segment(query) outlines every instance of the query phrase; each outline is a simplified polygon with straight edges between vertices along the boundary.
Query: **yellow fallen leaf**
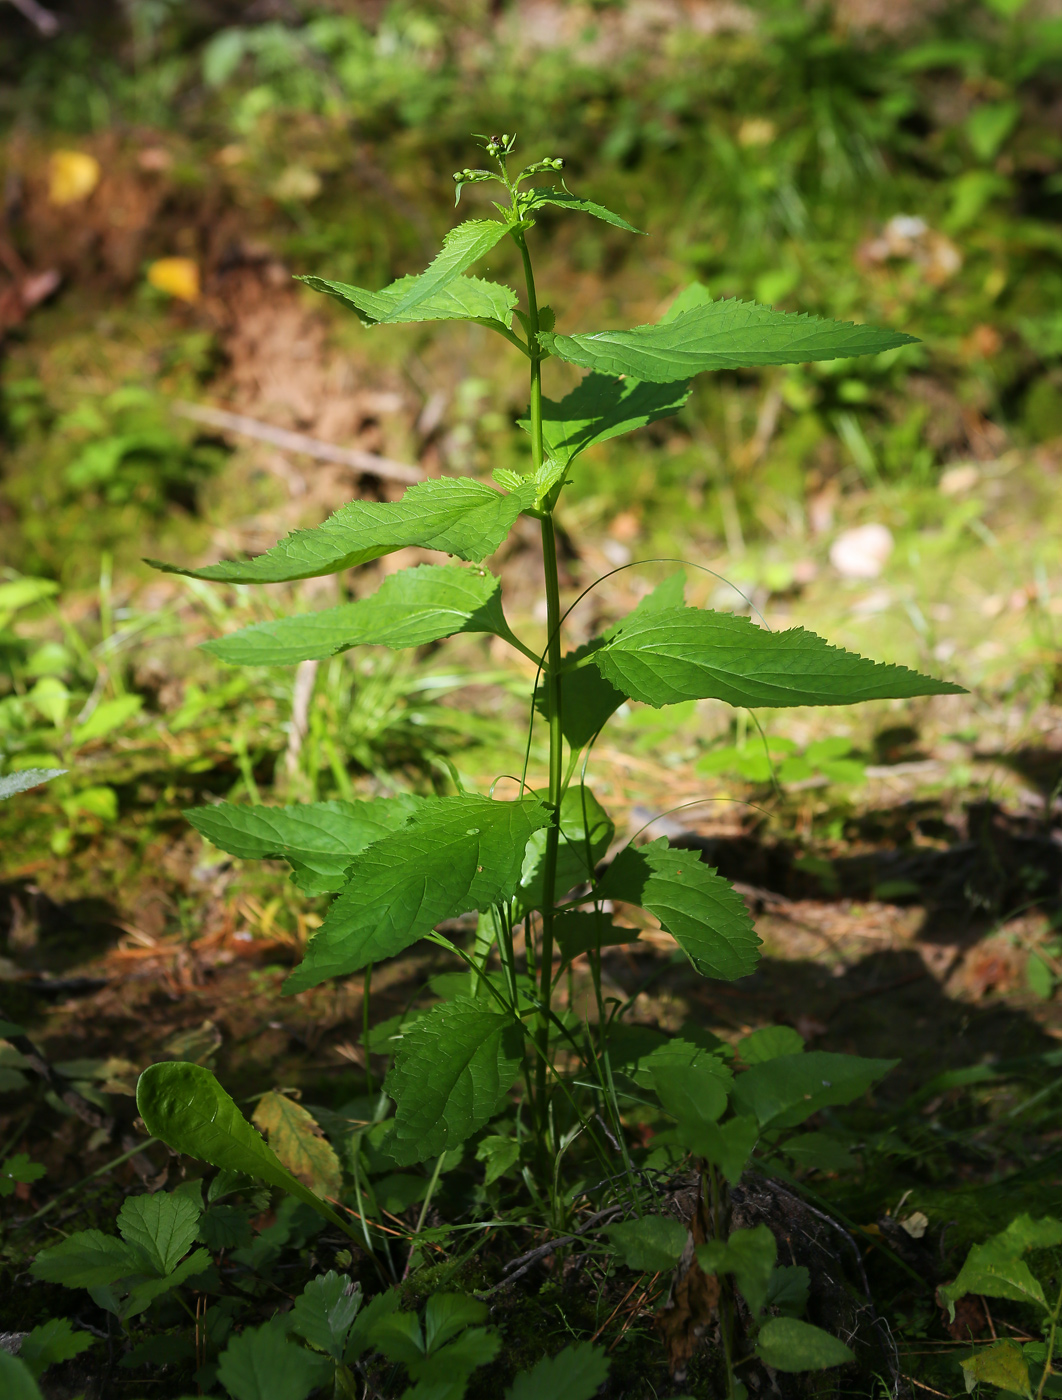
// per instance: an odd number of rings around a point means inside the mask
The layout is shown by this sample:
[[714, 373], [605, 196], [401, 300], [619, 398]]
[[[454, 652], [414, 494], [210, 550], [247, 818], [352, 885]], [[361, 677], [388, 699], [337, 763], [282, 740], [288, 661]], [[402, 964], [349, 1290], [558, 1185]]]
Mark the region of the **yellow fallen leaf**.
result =
[[51, 156], [49, 162], [49, 200], [53, 205], [62, 206], [86, 199], [95, 189], [101, 176], [101, 166], [94, 156], [77, 151], [57, 150]]
[[321, 1134], [321, 1129], [310, 1113], [299, 1104], [277, 1092], [268, 1092], [260, 1099], [252, 1120], [257, 1127], [268, 1134], [269, 1144], [283, 1165], [319, 1196], [333, 1199], [338, 1193], [341, 1181], [341, 1168], [335, 1152]]
[[176, 298], [190, 302], [198, 300], [200, 293], [200, 281], [198, 265], [194, 260], [180, 257], [170, 257], [157, 260], [149, 266], [147, 275], [150, 285]]

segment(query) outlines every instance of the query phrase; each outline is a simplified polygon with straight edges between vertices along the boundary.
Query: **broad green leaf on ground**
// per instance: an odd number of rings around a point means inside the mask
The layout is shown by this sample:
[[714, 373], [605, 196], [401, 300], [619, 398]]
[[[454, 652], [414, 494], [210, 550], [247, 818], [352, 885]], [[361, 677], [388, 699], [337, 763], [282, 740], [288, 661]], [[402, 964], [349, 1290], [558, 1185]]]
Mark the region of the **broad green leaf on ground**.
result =
[[345, 882], [345, 872], [354, 857], [387, 833], [400, 829], [426, 800], [412, 795], [404, 794], [395, 797], [353, 801], [335, 800], [279, 808], [221, 803], [184, 811], [183, 816], [213, 845], [242, 859], [285, 859], [292, 865], [294, 882], [308, 895], [339, 890]]
[[740, 1039], [737, 1043], [736, 1050], [742, 1061], [749, 1066], [787, 1055], [801, 1053], [805, 1047], [803, 1039], [794, 1028], [783, 1025], [763, 1027]]
[[797, 1317], [802, 1315], [806, 1307], [810, 1291], [810, 1271], [804, 1266], [789, 1265], [776, 1267], [771, 1274], [767, 1297], [767, 1306], [777, 1309], [785, 1315]]
[[393, 649], [424, 645], [458, 633], [490, 632], [508, 639], [512, 636], [501, 609], [499, 579], [483, 570], [452, 565], [420, 565], [389, 576], [372, 596], [314, 613], [258, 623], [203, 645], [204, 649], [231, 665], [289, 665], [308, 659], [322, 659], [358, 645], [381, 645]]
[[348, 884], [331, 905], [323, 924], [308, 944], [305, 959], [284, 983], [286, 992], [298, 992], [334, 976], [346, 975], [384, 957], [398, 953], [446, 919], [511, 898], [519, 883], [523, 854], [532, 833], [549, 823], [549, 811], [535, 799], [505, 802], [465, 794], [441, 798], [424, 805], [402, 829], [381, 838], [350, 863]]
[[361, 1299], [360, 1286], [354, 1286], [349, 1278], [331, 1270], [311, 1280], [296, 1299], [291, 1314], [291, 1328], [319, 1351], [331, 1356], [336, 1362], [342, 1362], [350, 1329], [358, 1310]]
[[188, 1196], [175, 1193], [158, 1192], [125, 1199], [117, 1218], [118, 1228], [124, 1240], [141, 1251], [160, 1275], [170, 1274], [188, 1252], [197, 1237], [202, 1206]]
[[840, 1172], [854, 1169], [859, 1164], [845, 1141], [830, 1134], [821, 1132], [809, 1132], [800, 1134], [786, 1140], [780, 1150], [800, 1168], [823, 1171]]
[[381, 1293], [378, 1293], [359, 1310], [352, 1325], [344, 1359], [345, 1364], [350, 1365], [355, 1361], [372, 1345], [375, 1332], [384, 1318], [399, 1310], [400, 1296], [397, 1289], [391, 1288]]
[[142, 709], [144, 701], [141, 695], [127, 694], [99, 703], [84, 723], [75, 727], [72, 736], [73, 743], [78, 746], [107, 735], [124, 724]]
[[246, 1328], [229, 1342], [218, 1363], [218, 1378], [234, 1400], [306, 1400], [311, 1391], [328, 1379], [333, 1366], [329, 1360], [306, 1350], [288, 1339], [282, 1327], [275, 1320], [255, 1328]]
[[680, 1125], [680, 1138], [684, 1145], [697, 1156], [703, 1157], [718, 1167], [732, 1186], [738, 1183], [759, 1137], [759, 1128], [754, 1118], [739, 1115], [721, 1123], [694, 1124], [687, 1127]]
[[914, 342], [915, 338], [901, 332], [785, 312], [734, 300], [718, 300], [690, 308], [661, 323], [620, 330], [568, 336], [544, 332], [540, 338], [545, 348], [562, 360], [599, 372], [661, 383], [687, 379], [703, 371], [781, 364], [794, 364], [872, 354]]
[[[433, 300], [477, 261], [488, 253], [509, 231], [507, 225], [495, 220], [469, 220], [451, 229], [444, 238], [443, 247], [423, 273], [403, 278], [380, 293], [365, 292], [355, 288], [350, 289], [368, 300], [367, 305], [375, 299], [380, 303], [377, 310], [367, 309], [363, 313], [371, 320], [385, 322], [422, 319], [410, 313]], [[303, 278], [312, 285], [320, 279]], [[508, 293], [508, 288], [498, 288], [499, 293]], [[331, 285], [327, 284], [322, 290], [331, 290]], [[510, 306], [516, 302], [514, 295]]]
[[610, 916], [602, 913], [569, 911], [556, 916], [553, 925], [554, 940], [563, 964], [571, 963], [577, 956], [604, 948], [629, 944], [638, 939], [638, 929], [613, 926]]
[[954, 1319], [954, 1303], [964, 1295], [970, 1293], [1034, 1303], [1043, 1308], [1047, 1306], [1042, 1287], [1022, 1258], [1027, 1250], [1052, 1247], [1062, 1243], [1062, 1223], [1051, 1217], [1035, 1219], [1025, 1213], [1012, 1221], [1006, 1230], [971, 1248], [956, 1281], [938, 1290], [948, 1304]]
[[689, 1233], [687, 1227], [672, 1217], [660, 1215], [647, 1215], [637, 1219], [624, 1221], [607, 1229], [610, 1244], [628, 1268], [639, 1271], [660, 1272], [672, 1269], [677, 1265], [685, 1249]]
[[714, 1124], [726, 1110], [728, 1098], [728, 1080], [721, 1071], [725, 1069], [713, 1056], [705, 1056], [698, 1060], [686, 1065], [665, 1061], [652, 1067], [651, 1082], [665, 1111], [677, 1120], [682, 1131], [694, 1133], [703, 1126]]
[[252, 1118], [253, 1125], [268, 1135], [269, 1144], [282, 1164], [319, 1197], [336, 1197], [340, 1189], [342, 1173], [335, 1151], [324, 1137], [321, 1128], [311, 1114], [299, 1104], [282, 1094], [272, 1091], [265, 1094], [259, 1101]]
[[521, 200], [521, 212], [530, 216], [538, 209], [547, 205], [579, 212], [585, 212], [613, 226], [629, 232], [640, 234], [645, 233], [605, 207], [592, 201], [580, 198], [563, 189], [556, 189], [552, 187], [533, 187]]
[[328, 294], [355, 310], [366, 324], [375, 324], [460, 319], [510, 327], [517, 294], [505, 285], [462, 275], [456, 277], [440, 290], [420, 300], [410, 300], [420, 289], [421, 276], [410, 275], [377, 292], [317, 276], [306, 276], [298, 278], [315, 291]]
[[689, 607], [628, 617], [589, 659], [619, 692], [656, 707], [691, 699], [712, 698], [747, 707], [846, 704], [876, 699], [964, 693], [961, 687], [920, 675], [902, 666], [881, 664], [831, 645], [817, 635], [799, 627], [773, 633], [754, 625], [750, 619]]
[[205, 1249], [197, 1249], [165, 1276], [135, 1281], [126, 1296], [119, 1296], [110, 1286], [100, 1290], [90, 1290], [95, 1302], [113, 1312], [123, 1322], [144, 1312], [159, 1297], [171, 1291], [188, 1280], [205, 1272], [211, 1265], [211, 1258]]
[[347, 1227], [337, 1214], [287, 1170], [208, 1069], [194, 1064], [176, 1062], [151, 1065], [141, 1074], [137, 1087], [137, 1107], [149, 1133], [167, 1143], [171, 1148], [222, 1169], [243, 1173], [289, 1193], [347, 1232]]
[[520, 1374], [506, 1393], [505, 1400], [592, 1400], [606, 1379], [610, 1363], [604, 1349], [589, 1342], [582, 1342], [569, 1345], [553, 1357], [542, 1358], [531, 1370]]
[[501, 1347], [502, 1339], [499, 1332], [482, 1328], [464, 1330], [455, 1340], [424, 1357], [406, 1363], [411, 1377], [420, 1382], [416, 1389], [406, 1393], [410, 1400], [433, 1400], [437, 1394], [440, 1400], [459, 1400], [464, 1395], [465, 1385], [472, 1371], [494, 1359]]
[[123, 1240], [94, 1229], [74, 1233], [59, 1244], [39, 1252], [29, 1270], [33, 1276], [43, 1281], [60, 1283], [69, 1288], [88, 1288], [111, 1283], [145, 1270], [147, 1262], [132, 1246]]
[[968, 1389], [973, 1389], [973, 1383], [987, 1383], [996, 1386], [1006, 1392], [1028, 1397], [1033, 1395], [1028, 1366], [1020, 1346], [1013, 1341], [1006, 1339], [983, 1348], [979, 1348], [974, 1354], [961, 1360], [960, 1364], [966, 1373]]
[[465, 478], [442, 478], [425, 481], [409, 488], [398, 502], [354, 501], [337, 511], [318, 527], [296, 531], [253, 560], [225, 562], [195, 570], [148, 560], [164, 571], [220, 582], [257, 583], [283, 582], [340, 572], [409, 546], [444, 551], [466, 561], [480, 563], [500, 546], [520, 512], [534, 503], [537, 488], [533, 482], [524, 483], [506, 496], [487, 484]]
[[854, 1361], [855, 1357], [846, 1345], [821, 1329], [792, 1317], [770, 1318], [760, 1330], [756, 1348], [757, 1355], [769, 1366], [776, 1370], [793, 1373], [811, 1370], [820, 1370]]
[[462, 997], [439, 1005], [411, 1026], [399, 1040], [393, 1067], [384, 1086], [396, 1103], [395, 1129], [388, 1150], [401, 1166], [435, 1157], [456, 1146], [485, 1125], [503, 1103], [521, 1068], [522, 1032], [508, 1015], [486, 1009], [488, 1002]]
[[90, 1333], [83, 1331], [74, 1331], [70, 1321], [66, 1317], [51, 1319], [34, 1327], [23, 1339], [19, 1351], [19, 1358], [36, 1379], [50, 1366], [71, 1359], [91, 1347], [94, 1340]]
[[656, 916], [664, 929], [671, 933], [703, 976], [730, 980], [749, 974], [758, 963], [760, 942], [744, 901], [728, 882], [699, 860], [697, 852], [670, 850], [665, 837], [642, 847], [627, 846], [614, 860], [597, 889], [597, 897], [639, 905]]
[[[560, 836], [558, 845], [554, 898], [560, 898], [569, 890], [592, 879], [595, 867], [608, 848], [614, 835], [614, 824], [591, 790], [584, 785], [572, 784], [563, 794], [560, 810]], [[541, 908], [544, 900], [543, 873], [547, 833], [544, 827], [532, 834], [525, 850], [517, 898], [519, 911]], [[542, 792], [535, 794], [544, 799], [548, 794]]]
[[[564, 665], [577, 668], [566, 671], [561, 682], [562, 710], [562, 730], [564, 737], [573, 748], [580, 748], [592, 739], [628, 697], [613, 685], [592, 665], [577, 666], [578, 662], [605, 643], [623, 624], [619, 623], [602, 636], [565, 655]], [[636, 605], [626, 620], [670, 609], [683, 607], [685, 574], [680, 570], [666, 579]], [[536, 709], [548, 720], [548, 691], [540, 685], [536, 698]]]
[[484, 1185], [488, 1186], [505, 1174], [520, 1158], [520, 1143], [516, 1138], [502, 1135], [491, 1135], [481, 1139], [476, 1150], [476, 1160], [485, 1164]]
[[55, 769], [31, 768], [15, 772], [0, 778], [0, 802], [17, 794], [43, 784], [65, 774], [67, 770]]
[[725, 1241], [712, 1240], [696, 1248], [697, 1259], [703, 1271], [708, 1274], [732, 1274], [754, 1317], [762, 1311], [768, 1296], [770, 1280], [776, 1262], [777, 1244], [773, 1233], [765, 1223], [752, 1228], [732, 1231]]
[[[46, 1174], [46, 1169], [43, 1164], [32, 1161], [27, 1153], [18, 1153], [0, 1163], [0, 1198], [13, 1194], [17, 1183], [29, 1184], [38, 1180]], [[28, 1082], [16, 1069], [11, 1072], [19, 1076], [18, 1088]], [[20, 1029], [8, 1033], [25, 1033]], [[0, 1022], [0, 1027], [9, 1023]]]
[[[657, 385], [632, 379], [623, 379], [591, 373], [559, 403], [545, 398], [542, 405], [544, 447], [547, 455], [565, 464], [592, 445], [632, 431], [678, 412], [688, 399], [690, 390], [688, 382]], [[530, 422], [525, 417], [519, 425], [529, 432]]]
[[818, 1051], [781, 1056], [753, 1066], [735, 1079], [733, 1098], [739, 1107], [754, 1115], [762, 1127], [778, 1128], [796, 1126], [823, 1107], [849, 1103], [865, 1093], [898, 1064], [897, 1060], [872, 1059]]
[[0, 1347], [0, 1394], [4, 1395], [4, 1400], [42, 1400], [41, 1393], [29, 1368], [19, 1359], [13, 1356], [4, 1349]]
[[702, 1066], [705, 1073], [712, 1074], [727, 1091], [733, 1081], [733, 1073], [723, 1057], [721, 1045], [713, 1043], [716, 1039], [708, 1033], [687, 1024], [678, 1034], [666, 1037], [647, 1054], [640, 1053], [635, 1063], [626, 1062], [626, 1071], [641, 1088], [652, 1088], [657, 1070], [686, 1070], [694, 1066]]

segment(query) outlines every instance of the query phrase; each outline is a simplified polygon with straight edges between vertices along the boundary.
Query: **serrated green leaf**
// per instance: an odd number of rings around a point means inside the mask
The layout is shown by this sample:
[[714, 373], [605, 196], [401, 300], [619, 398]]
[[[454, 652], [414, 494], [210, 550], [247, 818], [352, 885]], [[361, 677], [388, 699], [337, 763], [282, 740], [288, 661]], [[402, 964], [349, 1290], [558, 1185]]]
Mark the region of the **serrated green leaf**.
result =
[[117, 1218], [118, 1228], [124, 1240], [130, 1245], [141, 1250], [156, 1271], [162, 1276], [172, 1272], [196, 1239], [202, 1207], [188, 1196], [175, 1193], [157, 1192], [125, 1199]]
[[316, 1386], [324, 1382], [333, 1368], [327, 1358], [316, 1355], [290, 1341], [279, 1324], [273, 1321], [259, 1327], [246, 1328], [229, 1342], [218, 1363], [218, 1377], [234, 1400], [305, 1400]]
[[354, 857], [383, 836], [402, 827], [426, 800], [406, 793], [395, 797], [356, 801], [337, 800], [279, 808], [222, 803], [184, 811], [183, 816], [213, 845], [243, 859], [285, 859], [292, 865], [294, 882], [308, 895], [340, 890], [345, 882], [345, 872]]
[[0, 777], [0, 802], [17, 794], [41, 785], [65, 774], [67, 770], [55, 769], [31, 768], [22, 770]]
[[453, 319], [500, 324], [506, 328], [510, 326], [517, 295], [509, 286], [462, 275], [458, 276], [431, 295], [411, 302], [411, 294], [418, 292], [423, 275], [406, 276], [377, 292], [317, 276], [305, 276], [298, 278], [313, 290], [330, 295], [358, 312], [365, 324], [424, 322]]
[[[595, 444], [635, 430], [679, 411], [689, 398], [689, 382], [655, 384], [591, 373], [560, 402], [544, 399], [542, 405], [543, 441], [546, 454], [566, 466], [580, 453]], [[521, 427], [529, 431], [529, 419], [518, 420]]]
[[847, 1364], [855, 1360], [854, 1355], [846, 1345], [821, 1329], [792, 1317], [770, 1318], [760, 1330], [756, 1348], [757, 1355], [773, 1369], [789, 1373], [822, 1369]]
[[614, 860], [597, 889], [597, 897], [640, 905], [656, 916], [703, 975], [730, 980], [749, 974], [758, 963], [760, 942], [744, 901], [728, 882], [700, 860], [696, 852], [671, 850], [665, 837], [642, 847], [627, 846]]
[[90, 1333], [83, 1331], [74, 1331], [69, 1318], [52, 1318], [34, 1327], [23, 1339], [18, 1356], [36, 1380], [49, 1366], [74, 1358], [92, 1346], [94, 1339]]
[[542, 206], [553, 206], [578, 212], [585, 212], [613, 226], [635, 234], [644, 234], [644, 231], [638, 229], [621, 217], [603, 206], [592, 201], [580, 198], [563, 189], [556, 189], [552, 187], [533, 187], [521, 200], [521, 212], [529, 216]]
[[273, 1151], [246, 1119], [209, 1070], [191, 1063], [171, 1062], [151, 1065], [141, 1074], [137, 1086], [137, 1107], [149, 1133], [167, 1143], [171, 1148], [225, 1170], [242, 1173], [280, 1189], [308, 1205], [347, 1233], [347, 1227], [338, 1215], [282, 1165]]
[[607, 1377], [610, 1363], [604, 1349], [589, 1342], [580, 1342], [568, 1346], [554, 1356], [543, 1358], [530, 1370], [520, 1374], [506, 1393], [505, 1400], [592, 1400]]
[[[16, 1183], [30, 1184], [47, 1174], [43, 1164], [32, 1161], [27, 1153], [18, 1153], [0, 1163], [0, 1198], [14, 1193]], [[16, 1069], [9, 1071], [0, 1071], [1, 1076], [8, 1072], [18, 1077], [19, 1082], [17, 1088], [28, 1082]], [[4, 1081], [0, 1078], [0, 1085]]]
[[251, 1245], [253, 1237], [251, 1223], [253, 1212], [250, 1208], [227, 1204], [213, 1204], [207, 1208], [200, 1220], [197, 1238], [212, 1251], [246, 1248]]
[[331, 1270], [307, 1283], [302, 1293], [295, 1301], [291, 1316], [291, 1328], [318, 1350], [341, 1362], [343, 1358], [349, 1333], [361, 1301], [360, 1286], [353, 1285], [347, 1277]]
[[424, 1318], [424, 1339], [425, 1351], [429, 1355], [443, 1347], [467, 1327], [484, 1322], [489, 1314], [489, 1310], [481, 1300], [462, 1293], [436, 1293], [428, 1300]]
[[759, 1137], [759, 1127], [754, 1119], [741, 1114], [721, 1123], [708, 1123], [696, 1125], [680, 1125], [679, 1135], [683, 1144], [696, 1155], [704, 1158], [718, 1167], [732, 1186], [738, 1183]]
[[[566, 741], [574, 748], [580, 748], [592, 739], [628, 697], [607, 680], [595, 666], [586, 665], [566, 671], [561, 682], [562, 704], [562, 732]], [[683, 606], [685, 574], [680, 570], [666, 579], [636, 605], [624, 621]], [[621, 621], [600, 637], [565, 655], [565, 667], [576, 667], [578, 662], [600, 647], [623, 626]], [[536, 698], [536, 710], [548, 719], [548, 692], [541, 686]]]
[[252, 1118], [253, 1125], [268, 1135], [269, 1144], [282, 1164], [317, 1196], [333, 1197], [338, 1194], [341, 1183], [341, 1168], [334, 1150], [324, 1137], [319, 1125], [307, 1109], [284, 1095], [271, 1090], [259, 1100]]
[[895, 1060], [873, 1059], [816, 1051], [806, 1051], [799, 1054], [781, 1056], [753, 1066], [734, 1081], [733, 1098], [740, 1107], [754, 1115], [762, 1127], [794, 1127], [825, 1106], [846, 1104], [861, 1096], [899, 1062]]
[[500, 1135], [491, 1135], [482, 1139], [476, 1149], [476, 1160], [486, 1164], [483, 1184], [487, 1187], [504, 1175], [514, 1165], [518, 1162], [520, 1155], [520, 1143], [516, 1138]]
[[689, 1231], [682, 1223], [672, 1217], [659, 1215], [647, 1215], [638, 1219], [625, 1221], [606, 1230], [610, 1244], [628, 1268], [640, 1271], [659, 1272], [675, 1268], [686, 1246]]
[[308, 944], [305, 959], [284, 984], [287, 993], [303, 990], [334, 976], [347, 975], [373, 961], [396, 954], [446, 919], [511, 898], [518, 886], [524, 851], [533, 832], [548, 824], [551, 815], [539, 801], [496, 802], [479, 796], [463, 794], [427, 802], [402, 829], [380, 839], [351, 862], [348, 884], [332, 904], [321, 927]]
[[1008, 1338], [978, 1350], [973, 1355], [959, 1361], [967, 1377], [967, 1389], [971, 1390], [976, 1383], [989, 1383], [1008, 1393], [1031, 1397], [1032, 1391], [1028, 1366], [1020, 1346]]
[[501, 1106], [521, 1067], [521, 1030], [507, 1015], [485, 1009], [484, 1001], [463, 997], [438, 1005], [406, 1031], [398, 1044], [394, 1065], [384, 1086], [397, 1105], [394, 1133], [389, 1143], [390, 1153], [401, 1166], [434, 1157], [454, 1147], [484, 1126]]
[[729, 1080], [726, 1069], [714, 1056], [708, 1055], [687, 1065], [664, 1059], [654, 1064], [652, 1058], [648, 1061], [652, 1084], [665, 1111], [677, 1120], [684, 1135], [694, 1133], [705, 1125], [713, 1125], [727, 1108]]
[[424, 645], [458, 633], [491, 633], [508, 638], [512, 636], [501, 609], [500, 580], [484, 571], [451, 565], [420, 565], [389, 576], [372, 596], [314, 613], [254, 624], [224, 637], [203, 644], [203, 648], [230, 665], [290, 665], [308, 659], [321, 659], [359, 645], [380, 645], [393, 649]]
[[477, 564], [498, 549], [518, 515], [534, 503], [537, 489], [532, 481], [506, 496], [487, 484], [464, 478], [442, 477], [411, 486], [398, 502], [354, 501], [337, 511], [318, 527], [296, 531], [253, 560], [225, 562], [196, 570], [147, 560], [160, 570], [219, 582], [242, 583], [284, 582], [341, 572], [410, 546], [443, 551]]
[[[155, 1300], [211, 1267], [212, 1260], [205, 1249], [197, 1249], [173, 1270], [162, 1277], [144, 1279], [134, 1283], [126, 1296], [117, 1302], [117, 1306], [101, 1301], [98, 1291], [91, 1291], [95, 1300], [115, 1313], [123, 1322], [146, 1311]], [[110, 1288], [103, 1290], [114, 1298], [114, 1292]]]
[[4, 1349], [0, 1347], [0, 1391], [6, 1400], [42, 1400], [41, 1393], [33, 1376], [28, 1367], [19, 1359], [11, 1355]]
[[94, 1229], [74, 1233], [59, 1244], [39, 1252], [29, 1270], [33, 1276], [43, 1281], [60, 1283], [69, 1288], [84, 1288], [109, 1284], [144, 1270], [147, 1262], [139, 1252], [123, 1240]]
[[501, 1347], [502, 1341], [500, 1333], [482, 1328], [474, 1328], [465, 1331], [453, 1341], [424, 1358], [407, 1363], [408, 1374], [420, 1383], [408, 1396], [425, 1400], [438, 1394], [434, 1387], [454, 1387], [444, 1393], [454, 1397], [463, 1396], [465, 1385], [472, 1371], [494, 1359]]
[[573, 961], [577, 956], [603, 948], [630, 944], [638, 939], [638, 929], [615, 926], [609, 915], [590, 912], [567, 911], [556, 916], [553, 925], [554, 939], [563, 965]]
[[703, 371], [781, 364], [793, 364], [873, 354], [914, 342], [915, 338], [901, 332], [785, 312], [734, 300], [720, 300], [692, 307], [661, 323], [624, 330], [567, 336], [544, 332], [540, 338], [546, 349], [559, 358], [594, 371], [662, 383], [683, 380]]
[[713, 1240], [697, 1247], [696, 1254], [702, 1270], [708, 1274], [732, 1274], [753, 1316], [757, 1316], [762, 1310], [767, 1299], [771, 1275], [774, 1269], [777, 1255], [777, 1245], [773, 1233], [765, 1223], [752, 1228], [732, 1231], [725, 1241]]
[[[595, 867], [610, 845], [615, 832], [614, 824], [591, 790], [584, 785], [572, 784], [561, 798], [560, 823], [554, 898], [563, 897], [567, 891], [592, 879]], [[542, 872], [547, 836], [546, 828], [540, 828], [531, 837], [525, 850], [519, 886], [516, 892], [518, 917], [528, 910], [541, 908], [545, 897]], [[546, 798], [547, 792], [537, 792], [536, 797]]]
[[[382, 323], [439, 318], [433, 314], [425, 316], [413, 313], [434, 306], [446, 307], [448, 300], [461, 300], [462, 292], [450, 299], [440, 296], [470, 267], [493, 248], [508, 232], [508, 226], [496, 220], [469, 220], [455, 227], [445, 236], [442, 248], [423, 273], [403, 278], [381, 292], [374, 293], [355, 288], [343, 288], [348, 294], [342, 297], [356, 307], [366, 319]], [[493, 294], [476, 289], [462, 291], [474, 304], [502, 302], [507, 292], [512, 298], [509, 307], [515, 304], [516, 297], [506, 288], [497, 287]], [[318, 289], [329, 292], [345, 284], [324, 282]], [[324, 279], [302, 278], [313, 287]], [[479, 284], [480, 288], [494, 284]]]
[[876, 699], [964, 693], [961, 687], [927, 677], [897, 665], [880, 664], [834, 646], [801, 627], [773, 633], [753, 625], [750, 619], [690, 607], [636, 616], [632, 613], [600, 647], [590, 653], [590, 661], [620, 693], [656, 707], [692, 699], [711, 698], [746, 707], [846, 704]]

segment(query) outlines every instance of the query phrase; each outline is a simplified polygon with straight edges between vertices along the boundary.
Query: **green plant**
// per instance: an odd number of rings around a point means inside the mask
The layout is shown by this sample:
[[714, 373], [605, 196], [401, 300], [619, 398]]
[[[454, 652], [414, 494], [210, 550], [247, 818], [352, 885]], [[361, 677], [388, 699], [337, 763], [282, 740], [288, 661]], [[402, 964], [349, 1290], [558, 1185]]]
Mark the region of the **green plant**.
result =
[[[594, 743], [611, 716], [630, 697], [655, 708], [710, 697], [738, 707], [770, 708], [953, 693], [959, 688], [840, 650], [802, 628], [774, 634], [742, 617], [685, 606], [681, 572], [664, 582], [623, 620], [566, 654], [554, 514], [575, 459], [585, 448], [679, 411], [697, 372], [881, 353], [911, 340], [904, 334], [713, 299], [697, 282], [682, 291], [658, 323], [623, 331], [562, 334], [553, 310], [538, 301], [527, 236], [546, 207], [585, 213], [633, 233], [625, 219], [571, 193], [558, 177], [562, 161], [544, 158], [510, 178], [511, 136], [485, 141], [495, 168], [458, 171], [456, 187], [497, 181], [509, 198], [496, 219], [471, 220], [452, 230], [429, 269], [376, 292], [312, 276], [303, 280], [354, 308], [368, 325], [452, 319], [473, 320], [498, 334], [528, 361], [530, 471], [496, 471], [497, 486], [460, 477], [426, 481], [394, 503], [352, 502], [316, 529], [297, 532], [253, 560], [171, 571], [225, 583], [278, 582], [340, 572], [409, 545], [445, 551], [463, 563], [423, 565], [389, 576], [374, 595], [315, 614], [253, 625], [210, 644], [215, 655], [234, 664], [286, 664], [329, 657], [358, 644], [416, 647], [460, 633], [492, 633], [538, 665], [533, 712], [548, 728], [548, 785], [536, 790], [523, 774], [512, 800], [460, 789], [450, 795], [337, 801], [276, 808], [217, 804], [188, 814], [211, 842], [244, 858], [286, 858], [301, 890], [337, 895], [286, 987], [292, 994], [361, 971], [425, 938], [466, 965], [442, 1002], [402, 1028], [385, 1090], [397, 1107], [387, 1129], [387, 1154], [398, 1167], [435, 1160], [430, 1193], [449, 1155], [507, 1110], [515, 1081], [522, 1080], [519, 1128], [522, 1180], [557, 1228], [566, 1225], [574, 1204], [565, 1164], [577, 1156], [612, 1179], [608, 1137], [619, 1143], [625, 1168], [612, 1193], [634, 1215], [625, 1249], [636, 1246], [654, 1212], [632, 1161], [623, 1107], [629, 1084], [675, 1120], [674, 1148], [702, 1159], [715, 1231], [699, 1266], [719, 1279], [726, 1337], [733, 1336], [732, 1278], [754, 1323], [772, 1286], [766, 1248], [729, 1233], [725, 1182], [736, 1180], [753, 1149], [827, 1104], [849, 1103], [886, 1071], [889, 1063], [807, 1053], [792, 1032], [745, 1046], [745, 1071], [735, 1078], [723, 1046], [697, 1032], [649, 1041], [623, 1022], [628, 1006], [603, 998], [601, 949], [634, 936], [606, 910], [637, 905], [659, 921], [702, 975], [731, 980], [755, 969], [758, 941], [748, 910], [730, 885], [688, 851], [671, 850], [665, 840], [625, 847], [602, 869], [615, 829], [587, 781]], [[137, 1101], [148, 1129], [172, 1146], [224, 1169], [244, 1171], [293, 1192], [376, 1253], [359, 1197], [349, 1222], [282, 1167], [205, 1069], [160, 1063], [141, 1076]], [[500, 580], [483, 566], [521, 514], [539, 521], [544, 565], [546, 641], [540, 650], [516, 635], [502, 610]], [[525, 308], [510, 288], [465, 274], [507, 236], [515, 242], [525, 272]], [[760, 1353], [773, 1366], [786, 1348], [812, 1366], [846, 1359], [807, 1332], [785, 1339], [773, 1321], [763, 1327]], [[562, 973], [581, 955], [588, 959], [594, 1015], [583, 1020], [561, 999]], [[541, 367], [552, 357], [590, 371], [559, 403], [543, 396]], [[437, 927], [472, 911], [480, 917], [471, 943]], [[727, 1348], [729, 1391], [739, 1393]]]

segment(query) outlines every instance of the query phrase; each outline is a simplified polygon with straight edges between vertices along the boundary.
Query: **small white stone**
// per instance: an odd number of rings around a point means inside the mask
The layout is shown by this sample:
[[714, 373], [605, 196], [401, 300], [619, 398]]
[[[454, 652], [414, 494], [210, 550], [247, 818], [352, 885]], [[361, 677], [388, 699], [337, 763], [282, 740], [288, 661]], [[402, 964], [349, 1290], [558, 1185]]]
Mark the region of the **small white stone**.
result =
[[835, 540], [830, 550], [830, 562], [841, 576], [848, 579], [873, 579], [880, 575], [894, 547], [892, 532], [881, 523], [870, 523], [843, 532]]

